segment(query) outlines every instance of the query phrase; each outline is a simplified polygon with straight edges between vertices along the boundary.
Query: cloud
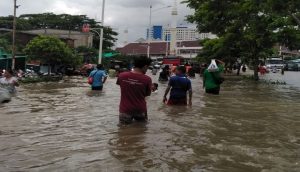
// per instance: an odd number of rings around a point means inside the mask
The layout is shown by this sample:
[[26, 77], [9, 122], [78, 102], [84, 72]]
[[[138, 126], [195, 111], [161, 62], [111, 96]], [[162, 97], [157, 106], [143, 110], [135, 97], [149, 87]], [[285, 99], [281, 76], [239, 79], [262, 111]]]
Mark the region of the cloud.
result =
[[158, 5], [162, 5], [164, 4], [163, 0], [114, 0], [114, 4], [117, 4], [122, 7], [129, 8], [147, 8], [151, 5], [154, 6]]
[[[146, 36], [146, 30], [149, 24], [149, 13], [150, 5], [152, 5], [154, 11], [152, 15], [152, 24], [159, 25], [167, 25], [171, 23], [171, 8], [166, 8], [155, 11], [155, 10], [169, 5], [173, 5], [173, 0], [106, 0], [105, 15], [105, 25], [109, 25], [116, 31], [120, 33], [119, 39], [121, 43], [124, 38], [124, 30], [128, 30], [128, 40], [133, 41]], [[101, 17], [102, 4], [102, 0], [18, 0], [18, 4], [21, 5], [16, 14], [24, 14], [35, 13], [52, 12], [58, 14], [64, 13], [73, 14], [85, 14], [92, 18], [95, 18], [99, 21]], [[180, 4], [180, 0], [178, 0], [178, 24], [189, 25], [185, 20], [185, 16], [194, 12], [185, 5], [187, 4]], [[9, 0], [0, 0], [0, 15], [5, 16], [12, 15], [13, 11], [13, 1]]]
[[62, 1], [58, 1], [54, 3], [54, 5], [47, 11], [50, 11], [54, 13], [66, 13], [74, 15], [77, 14], [81, 14], [82, 11], [77, 7], [75, 6], [70, 6], [69, 4], [65, 4], [67, 3]]

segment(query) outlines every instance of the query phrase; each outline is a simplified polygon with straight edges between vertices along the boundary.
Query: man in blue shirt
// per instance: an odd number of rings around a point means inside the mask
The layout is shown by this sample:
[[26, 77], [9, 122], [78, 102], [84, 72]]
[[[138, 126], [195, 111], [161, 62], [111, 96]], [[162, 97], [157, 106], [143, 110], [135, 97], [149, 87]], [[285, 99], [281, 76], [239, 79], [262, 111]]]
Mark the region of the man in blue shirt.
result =
[[[168, 105], [187, 105], [187, 92], [189, 92], [189, 99], [188, 104], [191, 105], [192, 105], [192, 89], [191, 82], [186, 76], [186, 68], [183, 66], [178, 66], [176, 70], [176, 75], [171, 77], [169, 81], [169, 83], [164, 96], [163, 100], [164, 104], [166, 101]], [[171, 90], [169, 99], [167, 102], [167, 96], [170, 90]]]
[[102, 65], [100, 64], [98, 64], [96, 68], [96, 70], [94, 70], [90, 73], [89, 77], [93, 77], [93, 82], [91, 86], [92, 86], [92, 90], [97, 90], [101, 91], [103, 89], [103, 85], [106, 81], [107, 80], [107, 76], [104, 70]]

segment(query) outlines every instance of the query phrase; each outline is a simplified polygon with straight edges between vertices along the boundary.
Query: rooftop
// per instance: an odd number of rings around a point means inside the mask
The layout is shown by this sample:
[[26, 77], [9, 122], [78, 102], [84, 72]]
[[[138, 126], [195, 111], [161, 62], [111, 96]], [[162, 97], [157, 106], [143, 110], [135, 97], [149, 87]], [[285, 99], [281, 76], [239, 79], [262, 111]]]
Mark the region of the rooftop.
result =
[[[134, 43], [130, 43], [121, 48], [120, 48], [115, 49], [120, 52], [122, 54], [127, 54], [131, 55], [140, 54], [146, 55], [147, 53], [148, 42], [136, 42]], [[166, 50], [169, 51], [169, 42], [162, 41], [158, 41], [156, 42], [151, 42], [150, 45], [150, 54], [153, 55], [157, 55], [166, 54]], [[179, 41], [181, 42], [177, 42], [177, 47], [200, 47], [200, 42], [198, 41]]]

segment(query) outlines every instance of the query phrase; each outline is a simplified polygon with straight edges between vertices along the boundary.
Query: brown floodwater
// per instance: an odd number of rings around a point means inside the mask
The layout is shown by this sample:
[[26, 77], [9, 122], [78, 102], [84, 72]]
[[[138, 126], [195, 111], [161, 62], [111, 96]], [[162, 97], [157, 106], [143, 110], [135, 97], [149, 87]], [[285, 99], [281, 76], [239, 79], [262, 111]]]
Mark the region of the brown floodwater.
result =
[[[296, 84], [281, 85], [261, 84], [255, 82], [238, 79], [234, 77], [227, 79], [223, 85], [220, 96], [205, 95], [202, 86], [202, 81], [198, 78], [192, 80], [194, 92], [193, 107], [169, 107], [161, 103], [163, 94], [166, 84], [159, 84], [159, 91], [148, 98], [149, 123], [136, 123], [126, 126], [118, 126], [118, 105], [120, 97], [120, 92], [115, 79], [109, 79], [102, 93], [97, 93], [90, 91], [85, 78], [77, 77], [72, 77], [58, 83], [43, 83], [22, 85], [11, 102], [0, 106], [0, 171], [117, 171], [183, 171], [208, 172], [213, 171], [242, 172], [295, 172], [300, 171], [300, 86]], [[300, 76], [300, 73], [294, 73], [290, 75]]]

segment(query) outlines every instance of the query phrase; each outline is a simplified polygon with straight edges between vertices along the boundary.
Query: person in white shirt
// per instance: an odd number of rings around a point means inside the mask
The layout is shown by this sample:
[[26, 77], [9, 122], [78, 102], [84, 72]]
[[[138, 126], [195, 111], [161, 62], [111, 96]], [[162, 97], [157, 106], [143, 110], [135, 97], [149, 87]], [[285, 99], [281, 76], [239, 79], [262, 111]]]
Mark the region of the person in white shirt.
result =
[[13, 93], [17, 90], [14, 88], [19, 86], [17, 78], [13, 76], [13, 71], [11, 70], [5, 70], [4, 74], [2, 75], [5, 77], [1, 78], [0, 79], [0, 86], [7, 89], [10, 93]]

